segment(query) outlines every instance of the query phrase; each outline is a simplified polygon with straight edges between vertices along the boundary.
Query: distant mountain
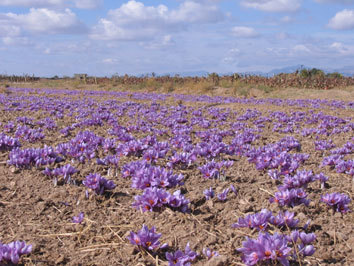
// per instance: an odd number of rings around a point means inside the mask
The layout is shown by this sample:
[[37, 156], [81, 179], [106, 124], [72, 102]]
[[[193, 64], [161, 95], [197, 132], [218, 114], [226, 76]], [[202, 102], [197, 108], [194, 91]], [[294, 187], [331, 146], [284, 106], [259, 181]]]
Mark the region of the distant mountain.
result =
[[331, 71], [329, 72], [338, 72], [345, 76], [353, 76], [354, 74], [354, 66], [346, 66], [341, 68], [335, 69], [334, 69]]
[[276, 75], [282, 73], [293, 73], [297, 70], [306, 69], [310, 69], [313, 67], [310, 67], [302, 65], [293, 65], [295, 66], [290, 66], [282, 68], [276, 69], [274, 69], [266, 73], [269, 76]]

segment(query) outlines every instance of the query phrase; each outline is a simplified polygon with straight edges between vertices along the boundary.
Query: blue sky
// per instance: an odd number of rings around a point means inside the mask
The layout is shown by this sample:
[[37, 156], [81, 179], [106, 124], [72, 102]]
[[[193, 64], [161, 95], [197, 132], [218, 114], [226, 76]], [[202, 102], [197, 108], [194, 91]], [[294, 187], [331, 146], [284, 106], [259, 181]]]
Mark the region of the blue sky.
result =
[[198, 71], [202, 70], [222, 73], [231, 72], [268, 71], [272, 69], [301, 64], [320, 68], [331, 69], [354, 65], [354, 0], [171, 0], [161, 1], [157, 0], [125, 1], [101, 0], [0, 0], [0, 74], [33, 74], [43, 76], [66, 75], [70, 76], [74, 73], [87, 73], [91, 75], [108, 76], [115, 74], [130, 74]]

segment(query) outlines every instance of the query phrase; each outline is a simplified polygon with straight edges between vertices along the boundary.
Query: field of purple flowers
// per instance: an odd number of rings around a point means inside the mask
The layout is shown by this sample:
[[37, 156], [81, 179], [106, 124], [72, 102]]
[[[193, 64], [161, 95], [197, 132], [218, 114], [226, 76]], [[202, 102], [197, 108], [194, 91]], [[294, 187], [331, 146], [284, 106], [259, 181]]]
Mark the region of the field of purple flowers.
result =
[[354, 158], [354, 102], [313, 100], [252, 99], [166, 94], [11, 88], [9, 93], [0, 96], [0, 264], [49, 265], [303, 265], [353, 265], [354, 230], [353, 226]]

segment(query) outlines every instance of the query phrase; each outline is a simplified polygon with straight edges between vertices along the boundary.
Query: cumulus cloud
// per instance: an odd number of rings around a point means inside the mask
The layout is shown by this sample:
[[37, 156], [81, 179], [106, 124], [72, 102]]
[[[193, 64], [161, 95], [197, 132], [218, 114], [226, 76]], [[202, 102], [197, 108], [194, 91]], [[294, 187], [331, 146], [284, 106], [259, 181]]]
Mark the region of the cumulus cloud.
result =
[[85, 26], [80, 22], [76, 16], [69, 8], [59, 12], [42, 8], [37, 9], [32, 7], [29, 12], [30, 13], [20, 14], [9, 13], [3, 14], [0, 13], [0, 36], [5, 44], [10, 44], [18, 42], [21, 43], [28, 43], [28, 39], [27, 36], [33, 34], [71, 34], [85, 32], [86, 30]]
[[248, 8], [252, 8], [268, 12], [292, 12], [296, 11], [300, 8], [301, 4], [301, 0], [243, 0], [242, 2], [241, 0], [241, 5]]
[[223, 19], [223, 14], [216, 5], [205, 5], [192, 1], [185, 1], [176, 9], [170, 10], [166, 5], [150, 6], [146, 6], [141, 2], [131, 0], [114, 10], [110, 10], [107, 17], [99, 20], [98, 24], [94, 26], [90, 38], [104, 40], [137, 40], [152, 39], [155, 34], [165, 35], [172, 31], [176, 31], [186, 28], [190, 24], [199, 23], [214, 23]]
[[340, 42], [334, 42], [328, 47], [332, 50], [342, 55], [350, 56], [354, 55], [354, 45], [347, 45]]
[[0, 2], [0, 6], [8, 6], [29, 7], [34, 7], [38, 8], [39, 7], [43, 8], [52, 7], [73, 7], [85, 9], [92, 9], [97, 7], [103, 3], [103, 0], [1, 0]]
[[305, 53], [309, 53], [311, 52], [309, 48], [306, 46], [302, 44], [298, 44], [300, 45], [296, 45], [291, 49], [295, 52]]
[[329, 27], [336, 30], [347, 30], [354, 29], [354, 10], [351, 10], [345, 9], [335, 14], [337, 15], [335, 15], [333, 18], [331, 18], [328, 24]]
[[250, 27], [240, 26], [236, 26], [234, 27], [233, 27], [231, 31], [232, 31], [232, 35], [233, 35], [240, 38], [254, 38], [259, 36], [259, 35], [254, 28]]
[[84, 26], [80, 22], [76, 16], [70, 9], [66, 9], [60, 12], [43, 8], [35, 9], [37, 8], [31, 8], [28, 14], [20, 14], [8, 13], [4, 15], [4, 18], [7, 18], [7, 24], [13, 26], [18, 27], [23, 30], [33, 33], [53, 34], [62, 33], [77, 33], [83, 30]]

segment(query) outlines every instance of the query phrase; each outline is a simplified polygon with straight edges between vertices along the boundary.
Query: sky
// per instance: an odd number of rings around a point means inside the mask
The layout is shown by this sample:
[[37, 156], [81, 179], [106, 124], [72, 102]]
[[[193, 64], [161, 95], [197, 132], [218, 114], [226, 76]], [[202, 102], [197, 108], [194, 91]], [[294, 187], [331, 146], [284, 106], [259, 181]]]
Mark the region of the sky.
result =
[[0, 74], [24, 74], [40, 76], [71, 76], [75, 73], [85, 73], [96, 76], [135, 75], [154, 72], [159, 73], [203, 71], [222, 73], [260, 71], [266, 72], [273, 69], [296, 65], [302, 65], [327, 69], [335, 69], [354, 65], [354, 0], [164, 0], [131, 0], [127, 1], [113, 0], [0, 0]]

